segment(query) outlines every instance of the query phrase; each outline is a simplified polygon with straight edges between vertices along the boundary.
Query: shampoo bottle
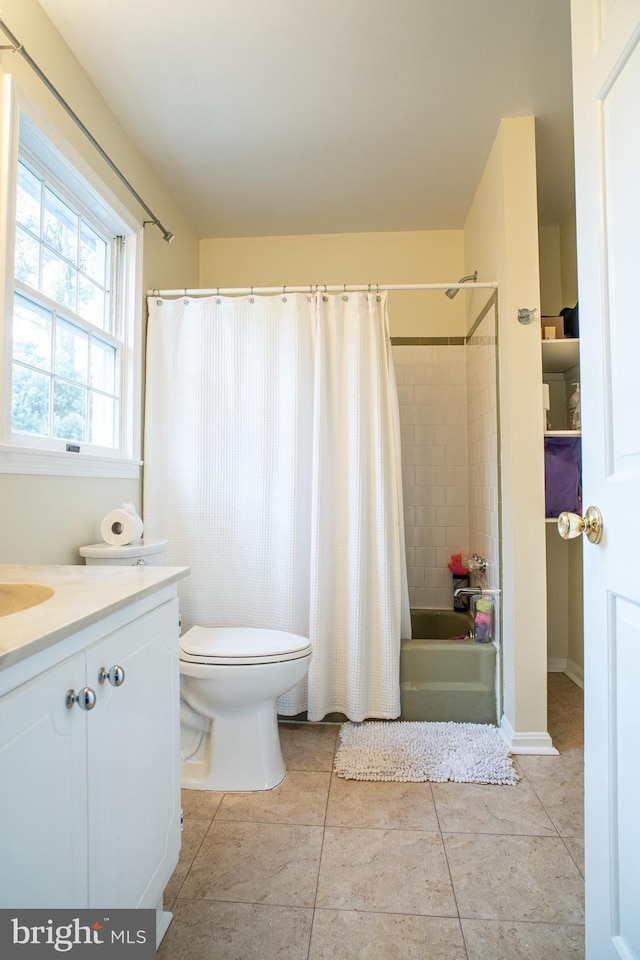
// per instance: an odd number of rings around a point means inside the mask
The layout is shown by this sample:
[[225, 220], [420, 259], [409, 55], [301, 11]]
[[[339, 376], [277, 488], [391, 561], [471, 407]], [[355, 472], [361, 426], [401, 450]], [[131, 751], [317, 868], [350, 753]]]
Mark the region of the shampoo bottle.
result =
[[569, 400], [568, 407], [568, 428], [571, 430], [581, 430], [580, 395], [580, 384], [578, 383], [571, 384], [575, 389]]

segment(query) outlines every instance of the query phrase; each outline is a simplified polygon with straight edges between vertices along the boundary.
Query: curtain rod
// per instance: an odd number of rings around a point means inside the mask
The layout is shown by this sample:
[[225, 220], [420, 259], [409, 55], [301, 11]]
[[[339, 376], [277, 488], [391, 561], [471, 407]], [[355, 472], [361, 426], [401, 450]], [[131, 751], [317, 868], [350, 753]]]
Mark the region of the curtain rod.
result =
[[169, 243], [174, 239], [174, 235], [167, 230], [124, 175], [111, 159], [70, 106], [35, 62], [7, 26], [5, 22], [0, 18], [0, 28], [11, 42], [11, 46], [0, 46], [0, 50], [11, 50], [15, 53], [19, 53], [43, 83], [72, 120], [90, 142], [110, 168], [152, 219], [148, 221], [143, 221], [143, 225], [150, 222], [161, 230], [164, 240]]
[[477, 281], [472, 284], [459, 282], [451, 283], [393, 284], [356, 284], [330, 285], [320, 284], [300, 286], [256, 287], [197, 289], [183, 289], [163, 290], [157, 289], [147, 290], [147, 296], [200, 296], [302, 293], [312, 294], [319, 292], [323, 293], [328, 292], [335, 293], [391, 291], [410, 291], [460, 289], [497, 289], [497, 281]]

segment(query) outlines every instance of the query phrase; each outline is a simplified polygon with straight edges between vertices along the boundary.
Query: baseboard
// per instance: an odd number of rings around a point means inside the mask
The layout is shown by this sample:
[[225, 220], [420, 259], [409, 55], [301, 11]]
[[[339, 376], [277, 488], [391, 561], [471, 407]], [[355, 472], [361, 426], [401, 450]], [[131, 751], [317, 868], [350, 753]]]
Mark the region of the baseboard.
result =
[[547, 663], [547, 672], [554, 672], [564, 673], [566, 670], [568, 661], [567, 658], [548, 658]]
[[558, 755], [558, 751], [553, 745], [550, 735], [545, 731], [539, 731], [516, 732], [507, 717], [503, 715], [500, 726], [501, 732], [512, 754]]
[[584, 689], [584, 672], [581, 666], [568, 658], [564, 672], [568, 677], [582, 689]]
[[156, 949], [158, 949], [163, 938], [173, 918], [173, 913], [162, 909], [156, 909]]

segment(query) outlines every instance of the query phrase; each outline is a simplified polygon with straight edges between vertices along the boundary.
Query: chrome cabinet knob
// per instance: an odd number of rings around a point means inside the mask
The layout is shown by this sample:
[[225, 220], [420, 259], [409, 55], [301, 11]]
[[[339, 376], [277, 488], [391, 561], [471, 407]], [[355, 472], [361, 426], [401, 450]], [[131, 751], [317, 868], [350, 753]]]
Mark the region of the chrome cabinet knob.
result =
[[71, 709], [75, 702], [82, 709], [88, 711], [94, 709], [96, 702], [96, 694], [90, 687], [84, 687], [77, 693], [72, 689], [68, 690], [65, 700], [66, 709]]
[[557, 525], [560, 536], [566, 540], [575, 538], [584, 533], [590, 542], [596, 544], [600, 542], [603, 532], [603, 522], [601, 513], [597, 507], [591, 506], [587, 508], [584, 518], [569, 512], [564, 512], [559, 515]]
[[125, 672], [123, 667], [117, 664], [112, 666], [109, 670], [103, 667], [100, 668], [98, 676], [98, 682], [102, 685], [107, 679], [111, 685], [117, 687], [123, 685], [125, 678]]

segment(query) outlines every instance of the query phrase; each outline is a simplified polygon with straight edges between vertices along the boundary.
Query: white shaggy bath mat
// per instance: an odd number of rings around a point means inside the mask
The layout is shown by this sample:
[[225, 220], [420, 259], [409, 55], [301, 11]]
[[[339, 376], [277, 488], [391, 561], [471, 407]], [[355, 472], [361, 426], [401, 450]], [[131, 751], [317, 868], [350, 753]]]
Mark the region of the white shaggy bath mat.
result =
[[428, 781], [439, 782], [452, 781], [459, 782], [516, 785], [518, 778], [512, 763], [506, 743], [497, 727], [483, 724], [443, 722], [367, 721], [360, 723], [346, 722], [340, 729], [340, 741], [335, 757], [334, 768], [338, 776], [348, 779], [375, 781], [418, 782]]

